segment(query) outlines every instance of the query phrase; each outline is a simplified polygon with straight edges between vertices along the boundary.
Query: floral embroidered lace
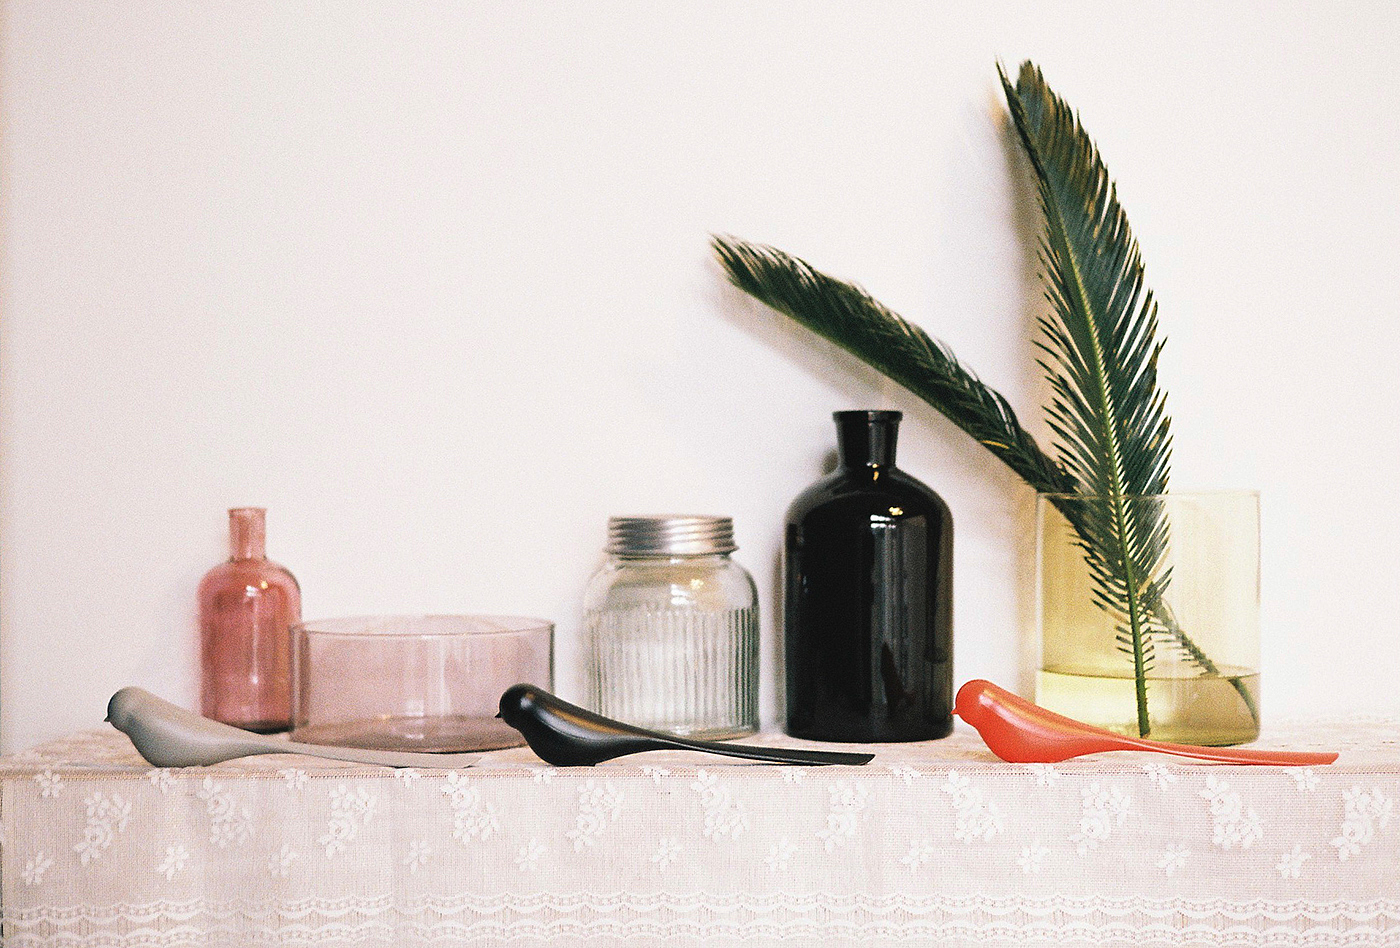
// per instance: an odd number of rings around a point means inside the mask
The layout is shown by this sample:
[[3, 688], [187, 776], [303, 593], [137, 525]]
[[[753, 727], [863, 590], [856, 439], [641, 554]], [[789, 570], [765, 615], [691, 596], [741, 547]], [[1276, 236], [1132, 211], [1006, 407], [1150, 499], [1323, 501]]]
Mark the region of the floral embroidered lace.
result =
[[1052, 766], [997, 763], [970, 731], [928, 744], [878, 746], [876, 761], [863, 768], [771, 767], [686, 755], [651, 755], [578, 770], [549, 769], [524, 748], [481, 755], [479, 766], [462, 771], [390, 770], [273, 755], [183, 771], [151, 769], [115, 730], [85, 732], [0, 760], [0, 875], [5, 946], [326, 945], [760, 944], [885, 945], [1400, 945], [1400, 721], [1371, 719], [1275, 727], [1265, 745], [1342, 750], [1338, 765], [1306, 769], [1198, 765], [1140, 754], [1111, 754]]

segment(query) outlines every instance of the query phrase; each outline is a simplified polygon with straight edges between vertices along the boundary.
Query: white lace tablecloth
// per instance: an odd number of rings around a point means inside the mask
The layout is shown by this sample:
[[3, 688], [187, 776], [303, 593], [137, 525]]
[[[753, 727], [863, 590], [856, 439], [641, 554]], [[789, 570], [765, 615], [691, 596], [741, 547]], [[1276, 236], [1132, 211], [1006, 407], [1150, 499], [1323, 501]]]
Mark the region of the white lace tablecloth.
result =
[[459, 771], [396, 771], [276, 755], [187, 770], [152, 770], [113, 729], [87, 732], [0, 760], [0, 888], [5, 946], [342, 945], [1031, 945], [1400, 945], [1400, 722], [1372, 720], [1274, 729], [1260, 745], [1342, 750], [1337, 765], [1305, 769], [1192, 765], [1147, 755], [1110, 754], [1051, 767], [998, 763], [969, 730], [929, 744], [878, 746], [875, 762], [865, 767], [779, 768], [691, 755], [646, 755], [592, 768], [551, 769], [524, 748], [483, 755], [479, 766]]

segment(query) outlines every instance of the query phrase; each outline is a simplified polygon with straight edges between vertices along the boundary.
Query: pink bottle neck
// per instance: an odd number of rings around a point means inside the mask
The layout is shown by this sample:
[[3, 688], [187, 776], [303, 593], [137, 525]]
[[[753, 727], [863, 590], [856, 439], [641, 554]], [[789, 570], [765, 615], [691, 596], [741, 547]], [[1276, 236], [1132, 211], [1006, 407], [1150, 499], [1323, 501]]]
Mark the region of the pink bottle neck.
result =
[[230, 534], [230, 551], [232, 559], [264, 559], [266, 555], [265, 550], [265, 508], [235, 508], [229, 510]]

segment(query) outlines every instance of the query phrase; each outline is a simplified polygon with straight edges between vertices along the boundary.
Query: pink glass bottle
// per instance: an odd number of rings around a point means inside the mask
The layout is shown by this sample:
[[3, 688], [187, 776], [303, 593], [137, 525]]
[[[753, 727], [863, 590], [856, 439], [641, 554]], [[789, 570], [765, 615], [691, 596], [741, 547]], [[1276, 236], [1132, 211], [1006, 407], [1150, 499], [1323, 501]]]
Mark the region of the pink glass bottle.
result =
[[265, 508], [237, 508], [229, 510], [231, 559], [211, 569], [202, 580], [198, 592], [201, 633], [202, 714], [217, 721], [264, 733], [288, 729], [291, 716], [291, 626], [300, 621], [300, 591], [296, 579], [283, 567], [268, 560], [265, 554]]

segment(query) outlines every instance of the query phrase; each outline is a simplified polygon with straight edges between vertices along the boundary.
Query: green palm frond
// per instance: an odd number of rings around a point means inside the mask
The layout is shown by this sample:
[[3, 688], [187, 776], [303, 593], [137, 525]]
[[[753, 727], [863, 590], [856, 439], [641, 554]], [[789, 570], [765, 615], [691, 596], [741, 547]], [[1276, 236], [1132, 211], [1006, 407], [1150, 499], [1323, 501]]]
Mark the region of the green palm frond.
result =
[[1164, 396], [1156, 385], [1156, 362], [1162, 346], [1156, 339], [1156, 305], [1146, 290], [1139, 250], [1098, 151], [1069, 107], [1048, 88], [1039, 69], [1026, 62], [1014, 87], [1002, 69], [997, 67], [1014, 123], [1034, 172], [1046, 223], [1040, 251], [1047, 291], [1056, 318], [1040, 318], [1042, 363], [1054, 393], [1046, 414], [1058, 440], [1060, 462], [1079, 479], [1081, 492], [1095, 499], [1081, 506], [1076, 531], [1094, 581], [1097, 603], [1120, 617], [1119, 647], [1130, 655], [1134, 664], [1139, 733], [1150, 731], [1145, 678], [1153, 657], [1144, 599], [1145, 585], [1166, 581], [1161, 572], [1169, 530], [1160, 503], [1132, 499], [1166, 493], [1171, 443]]
[[[1220, 676], [1218, 668], [1178, 624], [1165, 597], [1172, 574], [1166, 563], [1171, 532], [1160, 495], [1166, 494], [1171, 450], [1170, 422], [1157, 380], [1157, 309], [1145, 285], [1140, 253], [1098, 151], [1067, 104], [1050, 90], [1038, 68], [1025, 62], [1014, 86], [998, 66], [1013, 120], [1035, 174], [1045, 220], [1041, 257], [1052, 316], [1041, 319], [1040, 361], [1054, 394], [1045, 414], [1057, 441], [1057, 458], [1046, 454], [1020, 423], [1007, 400], [959, 362], [948, 348], [877, 301], [857, 285], [838, 280], [775, 248], [726, 237], [714, 237], [713, 246], [731, 281], [740, 289], [832, 341], [918, 395], [999, 458], [1036, 490], [1047, 493], [1074, 529], [1095, 585], [1094, 600], [1119, 621], [1118, 644], [1133, 662], [1140, 734], [1149, 733], [1146, 681], [1158, 649], [1165, 648], [1206, 675]], [[1259, 715], [1253, 697], [1237, 677], [1230, 681], [1257, 723]]]
[[1050, 493], [1075, 490], [1075, 483], [1021, 425], [1007, 400], [963, 366], [945, 345], [888, 309], [860, 287], [826, 275], [804, 261], [769, 246], [716, 236], [712, 245], [730, 280], [741, 290], [830, 340], [913, 392], [984, 446], [1036, 489]]
[[[1070, 107], [1048, 87], [1040, 70], [1026, 61], [1015, 85], [998, 69], [1014, 123], [1034, 171], [1046, 224], [1040, 251], [1053, 318], [1041, 318], [1043, 365], [1054, 394], [1046, 415], [1056, 438], [1060, 462], [1090, 502], [1077, 504], [1071, 520], [1095, 583], [1097, 604], [1121, 619], [1118, 642], [1134, 663], [1139, 733], [1149, 733], [1146, 682], [1158, 640], [1171, 644], [1182, 659], [1209, 674], [1219, 674], [1215, 665], [1176, 623], [1164, 598], [1171, 572], [1164, 566], [1171, 533], [1160, 496], [1167, 492], [1171, 447], [1170, 423], [1162, 390], [1157, 386], [1157, 361], [1163, 345], [1157, 338], [1157, 306], [1146, 287], [1139, 249], [1100, 155]], [[1240, 685], [1236, 688], [1257, 717], [1252, 698]]]

